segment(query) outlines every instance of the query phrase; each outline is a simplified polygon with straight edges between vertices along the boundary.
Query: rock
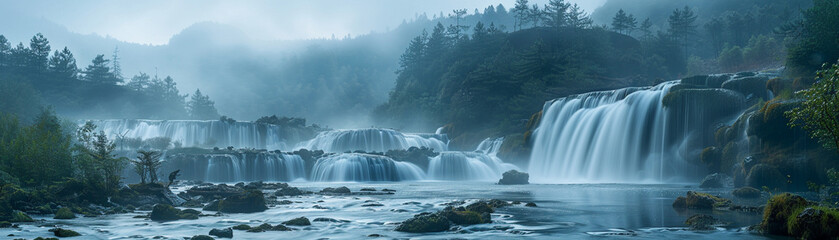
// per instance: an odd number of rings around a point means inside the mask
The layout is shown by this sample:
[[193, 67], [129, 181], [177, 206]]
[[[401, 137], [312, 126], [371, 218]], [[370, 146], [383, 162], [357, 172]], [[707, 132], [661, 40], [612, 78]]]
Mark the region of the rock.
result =
[[720, 188], [733, 186], [733, 180], [729, 177], [723, 174], [715, 173], [713, 174], [707, 175], [701, 182], [700, 186], [698, 187], [703, 188]]
[[204, 206], [202, 210], [207, 211], [219, 211], [219, 200], [213, 200], [205, 206]]
[[231, 213], [246, 213], [261, 212], [267, 209], [264, 196], [262, 192], [258, 190], [249, 190], [244, 193], [227, 197], [219, 202], [219, 206], [218, 208], [220, 212]]
[[181, 211], [168, 204], [156, 204], [150, 214], [149, 218], [154, 221], [170, 221], [179, 220], [180, 218]]
[[769, 165], [765, 164], [757, 164], [753, 166], [747, 175], [746, 180], [746, 185], [756, 188], [761, 188], [765, 186], [771, 189], [784, 188], [786, 178], [782, 175], [778, 169]]
[[374, 188], [364, 188], [360, 189], [360, 191], [376, 191], [376, 189]]
[[189, 239], [192, 240], [213, 240], [215, 239], [211, 237], [206, 235], [196, 235]]
[[675, 208], [703, 209], [709, 210], [714, 208], [723, 207], [727, 207], [731, 204], [730, 200], [718, 197], [705, 193], [696, 192], [692, 191], [688, 191], [686, 196], [684, 197], [681, 196], [676, 199], [672, 205]]
[[421, 213], [401, 223], [395, 230], [402, 232], [418, 233], [435, 232], [440, 232], [448, 230], [451, 226], [449, 220], [437, 213]]
[[439, 214], [444, 217], [453, 223], [458, 225], [462, 225], [466, 226], [470, 225], [486, 223], [491, 223], [491, 217], [490, 213], [486, 212], [481, 213], [473, 211], [469, 211], [462, 208], [456, 209], [449, 207]]
[[24, 213], [20, 211], [14, 211], [12, 214], [11, 219], [10, 217], [9, 222], [34, 222], [34, 219], [33, 219], [25, 213]]
[[274, 193], [275, 196], [297, 196], [302, 195], [305, 193], [299, 189], [295, 187], [284, 187], [282, 188], [281, 188]]
[[150, 183], [146, 184], [132, 184], [125, 188], [120, 189], [118, 197], [115, 197], [115, 202], [125, 205], [131, 204], [136, 206], [162, 204], [166, 204], [175, 206], [183, 204], [186, 201], [175, 194], [168, 188], [159, 183]]
[[210, 230], [209, 235], [221, 238], [233, 238], [233, 229], [231, 228], [227, 228], [223, 229], [214, 229]]
[[181, 219], [198, 219], [199, 215], [201, 215], [201, 212], [193, 209], [183, 209], [178, 215], [178, 217]]
[[327, 187], [320, 191], [320, 193], [325, 194], [351, 194], [351, 193], [350, 189], [344, 186], [336, 188]]
[[712, 216], [703, 214], [697, 214], [688, 218], [684, 223], [689, 226], [691, 230], [715, 230], [715, 226], [722, 225], [720, 221]]
[[369, 234], [368, 237], [383, 237], [383, 235], [377, 234]]
[[82, 236], [79, 233], [72, 230], [60, 228], [54, 228], [49, 230], [51, 232], [57, 237], [61, 237], [61, 238], [65, 237], [69, 237]]
[[380, 191], [387, 192], [396, 192], [396, 190], [391, 189], [387, 189], [385, 188]]
[[55, 214], [54, 219], [71, 219], [76, 218], [75, 214], [68, 208], [66, 207], [62, 207], [64, 208], [60, 208]]
[[351, 222], [348, 220], [340, 220], [332, 218], [328, 218], [320, 217], [312, 220], [314, 222]]
[[839, 210], [822, 207], [808, 207], [797, 211], [790, 217], [788, 224], [788, 234], [800, 239], [835, 239], [839, 238]]
[[520, 172], [515, 170], [511, 170], [502, 174], [502, 178], [499, 180], [498, 184], [505, 185], [528, 184], [529, 184], [529, 175], [528, 173]]
[[294, 226], [306, 226], [311, 225], [311, 224], [308, 218], [304, 217], [299, 217], [283, 222], [282, 223], [282, 224]]
[[744, 76], [739, 74], [734, 78], [724, 82], [721, 87], [725, 89], [733, 90], [741, 93], [748, 98], [758, 98], [768, 100], [768, 94], [769, 92], [766, 86], [766, 83], [769, 79], [766, 77]]
[[291, 231], [292, 229], [280, 224], [276, 225], [271, 228], [271, 231]]
[[732, 190], [732, 194], [736, 197], [741, 198], [757, 198], [761, 196], [760, 190], [750, 187], [743, 187]]
[[383, 204], [379, 203], [369, 203], [361, 205], [363, 207], [377, 207], [384, 206]]
[[788, 224], [789, 219], [797, 209], [803, 208], [809, 205], [806, 199], [800, 196], [788, 193], [782, 193], [771, 197], [764, 210], [763, 219], [760, 225], [761, 230], [767, 233], [777, 235], [788, 235]]
[[237, 230], [248, 230], [252, 228], [249, 225], [245, 224], [241, 224], [239, 225], [233, 226], [232, 229]]
[[524, 205], [527, 207], [537, 207], [537, 205], [533, 202], [528, 202], [528, 203]]
[[189, 194], [193, 196], [201, 196], [207, 198], [207, 199], [222, 198], [240, 194], [243, 192], [243, 189], [238, 187], [226, 185], [227, 184], [219, 184], [217, 185], [208, 185], [196, 186], [191, 188], [186, 191]]
[[486, 201], [479, 201], [474, 203], [470, 204], [465, 207], [465, 210], [472, 211], [480, 213], [492, 213], [494, 212], [493, 207], [489, 205]]
[[275, 231], [289, 231], [293, 230], [281, 224], [274, 226], [273, 226], [267, 223], [265, 223], [255, 227], [251, 228], [246, 231], [249, 232], [256, 232]]
[[18, 226], [15, 224], [13, 224], [7, 221], [0, 221], [0, 228], [14, 228], [12, 227], [16, 228]]

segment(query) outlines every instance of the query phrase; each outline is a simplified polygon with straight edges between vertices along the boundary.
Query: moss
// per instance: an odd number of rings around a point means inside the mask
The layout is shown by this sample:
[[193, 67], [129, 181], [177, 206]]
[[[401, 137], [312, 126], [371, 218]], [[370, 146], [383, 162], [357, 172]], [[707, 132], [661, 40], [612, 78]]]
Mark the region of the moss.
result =
[[788, 225], [787, 227], [788, 220], [798, 209], [803, 208], [809, 205], [806, 199], [800, 196], [788, 193], [784, 193], [775, 195], [770, 198], [764, 210], [763, 217], [760, 227], [766, 233], [778, 235], [788, 235]]
[[215, 239], [211, 237], [206, 235], [196, 235], [189, 239], [192, 240], [213, 240]]
[[449, 220], [440, 214], [436, 213], [423, 213], [416, 215], [412, 218], [405, 221], [398, 226], [395, 230], [402, 232], [418, 233], [435, 232], [440, 232], [448, 230], [450, 226]]
[[721, 169], [721, 152], [715, 147], [707, 147], [701, 152], [700, 157], [701, 162], [707, 166], [712, 172], [719, 172]]
[[71, 219], [76, 218], [75, 214], [68, 208], [66, 207], [62, 207], [64, 208], [60, 208], [55, 214], [55, 219]]
[[767, 187], [771, 189], [784, 189], [786, 184], [785, 177], [776, 167], [771, 166], [767, 164], [758, 164], [753, 166], [746, 177], [746, 185], [757, 188]]
[[455, 224], [467, 226], [470, 225], [486, 223], [491, 223], [491, 216], [488, 212], [483, 214], [478, 212], [466, 210], [464, 211], [452, 210], [454, 211], [444, 211], [442, 214], [453, 223]]
[[722, 172], [730, 172], [733, 165], [738, 161], [738, 157], [739, 149], [735, 142], [728, 142], [723, 149], [720, 155], [720, 164]]
[[249, 213], [265, 211], [267, 208], [265, 202], [264, 196], [262, 192], [258, 190], [250, 190], [244, 193], [232, 196], [226, 198], [220, 201], [218, 209], [222, 212], [229, 213]]
[[794, 211], [787, 220], [787, 230], [789, 235], [801, 239], [836, 239], [839, 235], [839, 210], [820, 206], [815, 207], [801, 208]]
[[154, 221], [172, 221], [180, 219], [181, 211], [168, 204], [158, 204], [153, 207], [152, 213], [151, 211], [150, 215], [150, 219]]
[[53, 228], [55, 229], [50, 229], [49, 231], [54, 233], [55, 236], [63, 238], [64, 237], [71, 237], [80, 236], [82, 235], [77, 232], [72, 230], [60, 228]]
[[12, 214], [11, 219], [10, 217], [9, 222], [34, 222], [34, 219], [29, 216], [26, 214], [20, 211], [14, 211]]
[[232, 229], [237, 230], [246, 230], [244, 231], [251, 229], [251, 226], [250, 226], [246, 224], [242, 224], [234, 226], [233, 225]]
[[701, 85], [706, 85], [707, 80], [709, 76], [707, 75], [697, 75], [695, 76], [688, 77], [681, 79], [681, 81], [680, 82], [684, 84]]
[[735, 189], [734, 189], [731, 194], [739, 198], [756, 198], [760, 197], [760, 190], [757, 189], [752, 187], [743, 187]]
[[732, 202], [730, 200], [712, 195], [711, 194], [692, 191], [688, 191], [685, 197], [680, 196], [676, 199], [672, 205], [675, 208], [702, 209], [711, 209], [725, 207], [729, 206]]

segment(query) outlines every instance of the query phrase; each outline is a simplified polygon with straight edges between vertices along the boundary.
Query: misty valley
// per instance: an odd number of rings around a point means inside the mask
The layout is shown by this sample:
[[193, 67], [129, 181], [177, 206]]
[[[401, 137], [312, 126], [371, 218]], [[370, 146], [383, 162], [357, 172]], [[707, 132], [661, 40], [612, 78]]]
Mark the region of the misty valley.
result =
[[[839, 0], [607, 0], [353, 1], [320, 0], [304, 2], [237, 1], [111, 2], [93, 0], [68, 2], [14, 1], [0, 3], [0, 26], [0, 236], [7, 239], [673, 239], [839, 239], [839, 27]], [[91, 16], [68, 16], [67, 10], [89, 9]]]

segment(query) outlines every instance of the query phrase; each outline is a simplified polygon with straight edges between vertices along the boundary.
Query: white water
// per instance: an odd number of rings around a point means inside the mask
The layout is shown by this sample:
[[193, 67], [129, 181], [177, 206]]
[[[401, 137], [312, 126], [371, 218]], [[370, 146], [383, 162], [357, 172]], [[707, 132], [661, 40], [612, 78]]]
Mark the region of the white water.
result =
[[681, 160], [665, 141], [666, 117], [665, 110], [662, 105], [662, 98], [676, 82], [668, 82], [652, 88], [628, 88], [611, 91], [595, 92], [553, 100], [545, 105], [541, 123], [535, 132], [535, 137], [529, 171], [534, 182], [659, 182], [670, 176], [678, 174]]
[[180, 169], [181, 179], [203, 180], [209, 182], [267, 181], [290, 181], [307, 178], [303, 159], [297, 155], [282, 153], [259, 152], [259, 153], [225, 154], [212, 154], [193, 156], [171, 156], [165, 161], [161, 172], [165, 174]]
[[424, 174], [420, 168], [411, 163], [395, 161], [390, 158], [384, 156], [353, 153], [343, 153], [332, 156], [325, 157], [318, 160], [313, 167], [311, 176], [313, 181], [337, 181], [341, 182], [352, 181], [358, 182], [379, 181], [402, 181], [421, 180], [425, 178]]
[[518, 170], [514, 165], [510, 164], [504, 163], [497, 157], [478, 152], [441, 152], [438, 156], [431, 158], [428, 171], [428, 178], [435, 180], [457, 180], [480, 181], [496, 181], [501, 178], [502, 173], [514, 169]]
[[180, 142], [185, 147], [217, 147], [224, 148], [230, 146], [238, 148], [250, 148], [280, 150], [289, 150], [288, 146], [296, 144], [301, 138], [299, 133], [293, 129], [286, 129], [280, 126], [247, 122], [239, 122], [229, 123], [220, 121], [184, 120], [91, 120], [94, 124], [98, 126], [98, 130], [104, 131], [111, 139], [123, 138], [139, 138], [145, 140], [157, 137], [168, 137], [174, 142]]
[[328, 152], [333, 152], [337, 153], [360, 150], [368, 152], [384, 152], [391, 150], [407, 149], [411, 147], [426, 147], [434, 149], [436, 151], [443, 151], [447, 150], [447, 144], [442, 137], [436, 137], [425, 135], [400, 133], [394, 130], [388, 129], [372, 129], [333, 130], [320, 133], [313, 139], [298, 145], [298, 149], [322, 150]]

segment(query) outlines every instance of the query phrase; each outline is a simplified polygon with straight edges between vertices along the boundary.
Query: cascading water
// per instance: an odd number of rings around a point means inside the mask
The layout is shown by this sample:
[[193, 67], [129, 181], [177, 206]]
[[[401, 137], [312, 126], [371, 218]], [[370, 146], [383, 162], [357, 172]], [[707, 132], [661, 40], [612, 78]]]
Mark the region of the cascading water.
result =
[[653, 87], [641, 88], [628, 88], [611, 91], [594, 92], [562, 98], [547, 102], [543, 110], [542, 120], [534, 133], [534, 141], [529, 168], [533, 181], [558, 183], [581, 182], [663, 182], [669, 180], [679, 180], [699, 174], [698, 167], [686, 160], [696, 158], [700, 149], [713, 139], [713, 134], [705, 134], [714, 126], [737, 116], [745, 106], [743, 94], [728, 89], [712, 88], [691, 88], [669, 91], [682, 81], [671, 81]]
[[670, 159], [673, 155], [665, 146], [665, 111], [662, 106], [662, 98], [675, 83], [671, 82], [659, 85], [653, 88], [628, 88], [611, 91], [595, 92], [553, 100], [545, 105], [541, 123], [536, 132], [529, 170], [534, 181], [549, 182], [627, 182], [653, 180], [662, 180], [664, 171], [672, 172], [678, 159]]
[[504, 139], [502, 136], [501, 138], [497, 138], [493, 139], [492, 138], [488, 138], [482, 141], [478, 146], [476, 150], [476, 151], [481, 152], [488, 155], [495, 156], [496, 156], [502, 145], [503, 145]]
[[306, 179], [304, 161], [300, 156], [285, 153], [261, 152], [258, 153], [224, 154], [182, 155], [168, 156], [162, 167], [162, 174], [181, 169], [179, 179], [199, 180], [211, 182], [267, 181], [291, 181], [299, 179]]
[[170, 138], [172, 142], [178, 142], [187, 147], [199, 146], [204, 147], [223, 147], [232, 146], [238, 148], [250, 148], [280, 150], [289, 150], [287, 146], [295, 144], [305, 137], [298, 130], [275, 125], [261, 124], [250, 122], [235, 122], [231, 123], [218, 121], [184, 120], [90, 120], [112, 139], [123, 138], [127, 139], [136, 138], [144, 140], [159, 137]]
[[514, 165], [510, 164], [504, 163], [497, 157], [480, 152], [454, 152], [449, 151], [445, 152], [441, 152], [438, 156], [431, 158], [428, 171], [428, 178], [436, 180], [461, 180], [484, 181], [497, 181], [501, 176], [503, 172], [514, 169], [518, 170]]
[[343, 153], [318, 159], [312, 170], [311, 179], [314, 181], [324, 181], [328, 182], [333, 181], [355, 181], [359, 182], [372, 181], [403, 181], [420, 180], [424, 179], [424, 174], [420, 168], [411, 163], [395, 161], [388, 157], [376, 155], [352, 153]]
[[304, 148], [312, 150], [320, 150], [337, 153], [360, 150], [368, 152], [385, 152], [389, 150], [407, 149], [410, 147], [426, 147], [434, 149], [436, 151], [443, 151], [447, 150], [447, 145], [444, 136], [435, 136], [411, 134], [405, 134], [389, 129], [355, 129], [351, 130], [336, 130], [319, 133], [315, 138], [306, 142], [300, 144], [297, 149]]

